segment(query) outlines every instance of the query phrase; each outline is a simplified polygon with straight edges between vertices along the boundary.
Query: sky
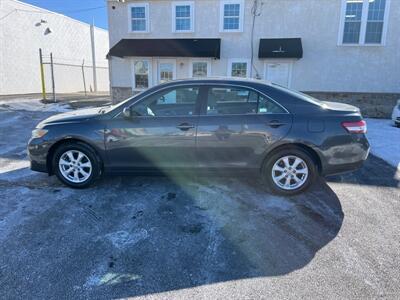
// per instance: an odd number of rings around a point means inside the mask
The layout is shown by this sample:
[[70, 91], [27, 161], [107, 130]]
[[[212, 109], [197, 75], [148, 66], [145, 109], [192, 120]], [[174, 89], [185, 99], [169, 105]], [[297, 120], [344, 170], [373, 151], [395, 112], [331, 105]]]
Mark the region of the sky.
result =
[[107, 21], [107, 17], [106, 0], [20, 0], [20, 1], [40, 7], [52, 11], [60, 13], [81, 21], [88, 23], [92, 23], [93, 17], [94, 19], [95, 26], [107, 29], [108, 27]]

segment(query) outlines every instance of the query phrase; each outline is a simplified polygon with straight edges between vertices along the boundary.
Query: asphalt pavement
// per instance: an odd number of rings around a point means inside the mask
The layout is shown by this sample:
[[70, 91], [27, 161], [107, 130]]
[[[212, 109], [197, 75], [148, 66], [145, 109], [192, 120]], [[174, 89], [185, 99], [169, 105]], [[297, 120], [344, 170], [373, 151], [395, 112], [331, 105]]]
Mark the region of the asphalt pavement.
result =
[[273, 196], [266, 191], [264, 184], [259, 178], [198, 176], [181, 177], [177, 174], [154, 176], [111, 177], [100, 180], [91, 189], [73, 190], [64, 186], [54, 177], [30, 171], [25, 151], [30, 132], [39, 121], [53, 113], [49, 112], [11, 110], [4, 106], [0, 111], [0, 299], [102, 299], [140, 297], [155, 299], [175, 298], [230, 299], [282, 298], [366, 299], [377, 298], [398, 299], [400, 293], [400, 179], [395, 168], [378, 158], [371, 156], [359, 172], [319, 180], [311, 190], [299, 196], [289, 198]]

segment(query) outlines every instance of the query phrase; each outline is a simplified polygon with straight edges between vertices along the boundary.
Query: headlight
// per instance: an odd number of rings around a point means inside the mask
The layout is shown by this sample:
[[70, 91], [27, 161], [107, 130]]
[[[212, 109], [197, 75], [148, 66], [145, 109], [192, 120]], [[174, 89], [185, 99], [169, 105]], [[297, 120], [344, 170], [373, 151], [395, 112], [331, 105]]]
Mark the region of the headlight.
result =
[[32, 138], [40, 138], [47, 134], [48, 130], [42, 129], [34, 129], [32, 132]]

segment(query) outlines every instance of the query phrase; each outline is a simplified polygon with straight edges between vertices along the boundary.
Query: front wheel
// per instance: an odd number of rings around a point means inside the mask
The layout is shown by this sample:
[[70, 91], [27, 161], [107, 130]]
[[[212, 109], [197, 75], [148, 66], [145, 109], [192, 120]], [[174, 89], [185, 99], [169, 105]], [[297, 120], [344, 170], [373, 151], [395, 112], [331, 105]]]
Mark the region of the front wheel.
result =
[[305, 151], [295, 148], [291, 149], [283, 149], [272, 155], [266, 162], [263, 169], [263, 176], [266, 180], [271, 191], [276, 194], [285, 195], [289, 195], [287, 196], [298, 194], [304, 191], [314, 182], [317, 172], [316, 164], [311, 156]]
[[100, 173], [100, 165], [95, 153], [89, 147], [84, 144], [79, 143], [63, 144], [55, 151], [53, 163], [54, 171], [59, 180], [68, 186], [75, 188], [85, 188], [91, 185], [96, 180]]

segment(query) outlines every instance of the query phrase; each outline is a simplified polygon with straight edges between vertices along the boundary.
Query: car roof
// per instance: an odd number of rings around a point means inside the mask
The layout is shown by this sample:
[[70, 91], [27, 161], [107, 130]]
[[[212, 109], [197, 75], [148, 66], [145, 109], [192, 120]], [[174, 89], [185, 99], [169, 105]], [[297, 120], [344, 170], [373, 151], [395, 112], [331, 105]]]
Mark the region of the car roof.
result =
[[262, 84], [270, 86], [273, 84], [269, 81], [258, 79], [249, 78], [231, 77], [207, 77], [205, 78], [191, 78], [179, 79], [173, 80], [163, 84], [161, 85], [174, 85], [178, 83], [186, 83], [184, 84], [193, 83], [217, 83], [222, 84], [220, 83], [233, 84]]

